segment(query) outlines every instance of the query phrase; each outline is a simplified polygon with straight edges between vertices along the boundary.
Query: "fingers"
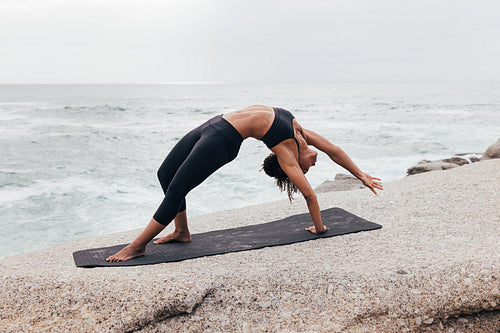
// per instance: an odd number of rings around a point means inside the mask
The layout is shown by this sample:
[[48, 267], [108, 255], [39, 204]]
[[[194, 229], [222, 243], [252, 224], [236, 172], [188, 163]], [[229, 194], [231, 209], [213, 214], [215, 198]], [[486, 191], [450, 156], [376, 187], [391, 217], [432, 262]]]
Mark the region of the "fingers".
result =
[[324, 230], [322, 232], [318, 232], [314, 226], [310, 227], [304, 229], [307, 231], [309, 231], [314, 234], [321, 234], [327, 231], [328, 229], [328, 227], [324, 226]]
[[377, 177], [373, 177], [369, 175], [367, 175], [371, 181], [366, 184], [367, 187], [376, 195], [377, 195], [377, 193], [376, 189], [383, 190], [383, 186], [381, 183], [375, 182], [377, 181], [381, 181], [381, 179]]
[[310, 227], [304, 229], [307, 231], [309, 231], [314, 234], [317, 234], [317, 232], [314, 226]]
[[376, 183], [374, 183], [370, 186], [368, 186], [373, 193], [377, 195], [377, 193], [375, 189], [383, 190], [383, 188], [382, 184]]

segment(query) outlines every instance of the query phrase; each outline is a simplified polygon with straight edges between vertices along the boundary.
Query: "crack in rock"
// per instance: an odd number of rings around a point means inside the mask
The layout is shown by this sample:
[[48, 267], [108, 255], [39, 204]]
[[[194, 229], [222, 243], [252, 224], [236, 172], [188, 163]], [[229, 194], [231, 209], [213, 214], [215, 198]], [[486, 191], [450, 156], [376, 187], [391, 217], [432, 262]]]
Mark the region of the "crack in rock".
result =
[[140, 332], [144, 329], [158, 324], [166, 320], [177, 316], [188, 315], [192, 313], [203, 303], [205, 299], [217, 289], [219, 288], [219, 285], [213, 286], [200, 291], [190, 299], [180, 300], [166, 306], [158, 309], [149, 315], [143, 318], [136, 318], [134, 321], [124, 325], [121, 329], [125, 329], [126, 332]]

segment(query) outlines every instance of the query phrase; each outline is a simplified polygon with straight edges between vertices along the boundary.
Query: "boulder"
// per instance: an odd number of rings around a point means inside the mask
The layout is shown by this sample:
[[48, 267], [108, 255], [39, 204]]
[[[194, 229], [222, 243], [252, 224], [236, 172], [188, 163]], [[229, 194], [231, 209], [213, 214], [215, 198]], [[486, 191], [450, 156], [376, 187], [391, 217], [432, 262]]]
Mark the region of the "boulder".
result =
[[455, 155], [455, 156], [459, 156], [463, 158], [468, 160], [471, 163], [479, 162], [480, 161], [480, 157], [484, 154], [482, 153], [460, 153]]
[[334, 181], [326, 180], [315, 189], [315, 193], [322, 193], [334, 191], [346, 191], [356, 189], [360, 189], [365, 187], [363, 183], [357, 178], [353, 176], [345, 174], [336, 174]]
[[482, 161], [485, 160], [500, 158], [500, 138], [499, 138], [496, 143], [493, 144], [488, 147], [486, 151], [483, 155], [480, 160]]
[[440, 170], [445, 170], [453, 168], [464, 165], [470, 163], [466, 159], [459, 157], [453, 157], [434, 161], [427, 160], [423, 160], [419, 162], [414, 166], [407, 169], [407, 175], [412, 175], [431, 171]]
[[469, 163], [466, 159], [459, 157], [455, 157], [457, 156], [449, 158], [440, 160], [441, 161], [446, 163], [450, 163], [455, 164], [459, 166], [462, 166]]
[[480, 160], [480, 158], [474, 156], [470, 157], [471, 164], [472, 163], [479, 162]]

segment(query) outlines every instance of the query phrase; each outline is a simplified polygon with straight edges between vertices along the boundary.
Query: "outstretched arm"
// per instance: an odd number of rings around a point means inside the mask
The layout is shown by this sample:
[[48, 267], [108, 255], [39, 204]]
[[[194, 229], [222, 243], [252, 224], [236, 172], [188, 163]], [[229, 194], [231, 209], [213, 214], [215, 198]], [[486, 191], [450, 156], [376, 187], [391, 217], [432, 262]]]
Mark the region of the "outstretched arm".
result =
[[311, 130], [303, 129], [303, 135], [308, 145], [312, 145], [329, 156], [331, 160], [344, 168], [359, 179], [375, 194], [377, 194], [376, 189], [383, 190], [383, 186], [379, 183], [380, 179], [369, 175], [360, 170], [359, 168], [341, 148], [335, 145], [325, 138]]

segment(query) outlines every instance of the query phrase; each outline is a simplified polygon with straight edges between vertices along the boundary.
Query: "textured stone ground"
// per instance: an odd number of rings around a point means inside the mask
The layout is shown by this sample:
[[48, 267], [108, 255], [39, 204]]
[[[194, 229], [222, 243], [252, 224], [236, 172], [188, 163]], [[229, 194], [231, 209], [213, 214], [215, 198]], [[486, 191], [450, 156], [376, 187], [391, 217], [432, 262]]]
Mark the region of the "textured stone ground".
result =
[[[145, 332], [211, 332], [229, 331], [252, 332], [409, 332], [432, 331], [495, 332], [499, 331], [500, 287], [500, 160], [490, 160], [445, 171], [436, 171], [412, 176], [385, 184], [385, 190], [377, 197], [367, 189], [344, 192], [318, 194], [322, 208], [337, 206], [382, 225], [379, 230], [283, 246], [150, 266], [82, 269], [74, 266], [71, 252], [86, 248], [130, 242], [139, 231], [95, 237], [71, 242], [47, 249], [0, 260], [0, 332], [39, 332], [43, 331], [100, 332], [140, 331]], [[297, 199], [294, 205], [281, 201], [193, 218], [190, 223], [193, 233], [264, 222], [307, 211], [302, 199]]]

